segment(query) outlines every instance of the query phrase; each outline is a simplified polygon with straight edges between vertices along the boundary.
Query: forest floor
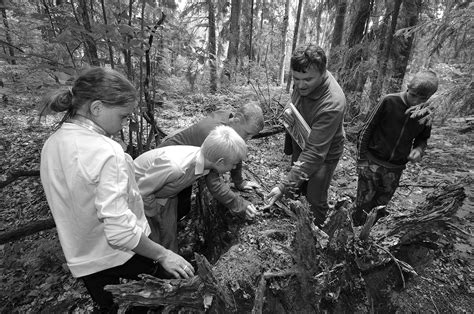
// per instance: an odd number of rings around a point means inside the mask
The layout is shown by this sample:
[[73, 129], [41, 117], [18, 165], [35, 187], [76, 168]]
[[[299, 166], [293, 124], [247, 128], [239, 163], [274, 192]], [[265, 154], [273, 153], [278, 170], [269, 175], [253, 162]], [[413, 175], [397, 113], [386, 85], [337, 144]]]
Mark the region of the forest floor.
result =
[[[409, 164], [401, 180], [400, 185], [390, 205], [390, 209], [393, 214], [401, 213], [405, 208], [413, 208], [424, 200], [426, 195], [442, 182], [456, 183], [465, 182], [465, 192], [467, 196], [461, 209], [457, 214], [465, 223], [460, 227], [470, 237], [468, 242], [457, 239], [444, 239], [452, 244], [449, 250], [436, 251], [436, 257], [431, 262], [417, 269], [418, 275], [409, 280], [405, 289], [397, 293], [396, 297], [405, 300], [401, 312], [470, 313], [474, 307], [473, 247], [474, 217], [473, 169], [474, 149], [473, 131], [463, 134], [458, 131], [465, 126], [465, 119], [451, 119], [442, 125], [435, 125], [427, 153], [420, 164]], [[54, 228], [18, 240], [0, 245], [0, 313], [70, 312], [75, 313], [89, 312], [93, 307], [82, 283], [74, 279], [67, 270]], [[14, 103], [2, 103], [0, 109], [0, 182], [5, 181], [17, 171], [24, 170], [39, 170], [39, 156], [43, 142], [51, 132], [51, 118], [41, 124], [37, 122], [36, 112], [31, 104], [34, 100], [17, 99]], [[12, 230], [26, 223], [51, 217], [38, 176], [20, 178], [2, 188], [0, 202], [0, 233]], [[161, 126], [165, 132], [171, 132], [196, 122], [209, 111], [236, 106], [251, 98], [252, 90], [248, 89], [240, 94], [234, 93], [216, 96], [198, 94], [186, 96], [170, 95], [157, 113]], [[269, 191], [272, 186], [284, 178], [289, 166], [289, 157], [283, 154], [283, 133], [249, 141], [249, 155], [243, 166], [263, 180], [263, 190]], [[330, 190], [330, 199], [334, 201], [346, 196], [355, 197], [357, 180], [355, 162], [355, 146], [348, 140], [345, 151], [336, 171]], [[254, 224], [256, 229], [265, 224], [265, 228], [278, 227], [278, 220], [269, 213]], [[269, 119], [274, 110], [266, 110], [267, 125], [276, 119]]]

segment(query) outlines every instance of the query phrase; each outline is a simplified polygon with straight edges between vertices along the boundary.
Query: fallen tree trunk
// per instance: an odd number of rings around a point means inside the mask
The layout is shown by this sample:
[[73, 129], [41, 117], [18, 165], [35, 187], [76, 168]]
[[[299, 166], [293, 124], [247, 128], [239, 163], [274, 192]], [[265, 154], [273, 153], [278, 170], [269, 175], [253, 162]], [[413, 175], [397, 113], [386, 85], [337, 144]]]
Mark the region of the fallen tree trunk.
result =
[[48, 230], [55, 227], [55, 223], [52, 217], [47, 219], [41, 220], [28, 223], [20, 226], [14, 230], [4, 232], [0, 234], [0, 245], [8, 242], [15, 241], [22, 238], [36, 233], [41, 231]]
[[[319, 312], [323, 311], [338, 312], [370, 312], [395, 311], [401, 305], [394, 302], [391, 293], [403, 289], [412, 276], [416, 274], [416, 265], [410, 265], [410, 254], [420, 246], [435, 249], [443, 244], [437, 243], [436, 235], [447, 234], [462, 236], [464, 232], [454, 225], [459, 218], [454, 215], [465, 197], [463, 189], [460, 185], [444, 186], [428, 197], [425, 203], [415, 209], [407, 209], [404, 217], [389, 216], [382, 219], [374, 226], [364, 241], [358, 237], [362, 228], [353, 228], [349, 212], [352, 205], [350, 200], [340, 200], [320, 231], [314, 224], [306, 206], [300, 202], [290, 202], [290, 207], [297, 219], [277, 218], [273, 216], [261, 217], [251, 224], [239, 222], [221, 229], [214, 229], [203, 245], [218, 246], [219, 242], [214, 240], [224, 237], [231, 230], [233, 240], [227, 242], [224, 249], [212, 250], [213, 254], [220, 252], [220, 257], [209, 255], [210, 259], [218, 259], [209, 272], [216, 281], [214, 291], [226, 291], [225, 295], [234, 300], [233, 305], [225, 307], [225, 312]], [[113, 293], [120, 304], [156, 307], [171, 306], [166, 296], [141, 299], [142, 296], [157, 294], [156, 287], [147, 286], [147, 280], [133, 283], [138, 292], [131, 290]], [[192, 309], [196, 312], [204, 312], [206, 303], [203, 290], [196, 286], [192, 289], [180, 291], [182, 299], [194, 299]], [[174, 309], [181, 307], [190, 310], [190, 302], [180, 304], [172, 303]], [[199, 270], [199, 277], [188, 281], [188, 286], [204, 280]], [[212, 203], [209, 207], [216, 213], [226, 212]], [[214, 294], [212, 299], [227, 304]], [[206, 223], [216, 222], [215, 226], [223, 223], [210, 220]], [[161, 284], [166, 287], [167, 280], [163, 280]], [[202, 267], [198, 261], [198, 269]]]

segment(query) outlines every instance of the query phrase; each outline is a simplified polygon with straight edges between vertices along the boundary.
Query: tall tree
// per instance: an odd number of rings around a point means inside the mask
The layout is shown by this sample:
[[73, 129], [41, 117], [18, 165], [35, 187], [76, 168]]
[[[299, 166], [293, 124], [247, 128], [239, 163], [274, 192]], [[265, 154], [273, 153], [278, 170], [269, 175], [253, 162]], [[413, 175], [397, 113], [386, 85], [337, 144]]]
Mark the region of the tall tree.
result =
[[253, 61], [253, 49], [252, 45], [253, 35], [253, 29], [254, 11], [254, 0], [250, 0], [250, 17], [249, 36], [249, 48], [248, 53], [249, 61]]
[[390, 26], [386, 33], [385, 38], [381, 38], [381, 41], [383, 41], [383, 49], [380, 50], [380, 53], [377, 57], [377, 61], [378, 69], [376, 78], [372, 83], [370, 95], [371, 100], [373, 103], [377, 102], [383, 91], [384, 82], [386, 78], [388, 63], [392, 47], [393, 40], [397, 24], [398, 17], [402, 0], [395, 0], [393, 4], [393, 9], [388, 7], [387, 10], [386, 16], [391, 16]]
[[[301, 14], [303, 2], [303, 0], [299, 0], [298, 4], [297, 15], [295, 23], [293, 38], [292, 51], [296, 50], [298, 36], [298, 32]], [[291, 80], [292, 76], [290, 74], [288, 77], [286, 89], [286, 92], [289, 92], [291, 84]]]
[[213, 0], [207, 0], [208, 8], [208, 25], [209, 53], [210, 75], [210, 89], [211, 93], [215, 93], [217, 90], [217, 59], [216, 61], [217, 53], [216, 31], [215, 14], [215, 8]]
[[104, 0], [100, 0], [102, 11], [103, 16], [104, 24], [106, 28], [105, 36], [106, 38], [109, 54], [110, 64], [112, 69], [114, 69], [114, 56], [111, 42], [109, 37], [108, 24], [107, 19], [106, 8], [104, 2]]
[[347, 0], [339, 0], [337, 4], [336, 11], [336, 16], [334, 24], [334, 29], [331, 43], [329, 68], [333, 71], [340, 67], [340, 46], [342, 42], [344, 27], [345, 18], [347, 7]]
[[232, 0], [231, 5], [230, 29], [230, 33], [229, 46], [227, 56], [227, 62], [229, 74], [230, 79], [234, 79], [235, 74], [237, 69], [238, 61], [238, 53], [240, 37], [240, 24], [241, 4], [241, 0]]
[[357, 0], [354, 4], [356, 11], [351, 23], [349, 34], [346, 41], [346, 47], [344, 55], [344, 65], [340, 70], [340, 76], [342, 79], [345, 91], [348, 92], [356, 91], [361, 92], [363, 88], [366, 76], [366, 70], [360, 68], [361, 63], [367, 60], [368, 54], [368, 45], [363, 42], [365, 37], [374, 0]]
[[10, 31], [6, 10], [6, 5], [5, 0], [0, 0], [0, 9], [2, 16], [3, 24], [5, 28], [5, 37], [8, 48], [9, 54], [11, 58], [9, 61], [10, 64], [15, 65], [16, 63], [14, 50], [14, 46], [11, 38]]
[[100, 64], [98, 56], [97, 47], [93, 37], [89, 34], [93, 34], [92, 30], [91, 21], [89, 14], [89, 8], [86, 0], [79, 0], [79, 7], [82, 19], [83, 25], [85, 30], [82, 34], [84, 41], [86, 54], [89, 60], [90, 64], [95, 66], [99, 66]]
[[[394, 71], [391, 83], [388, 88], [388, 92], [395, 92], [400, 90], [406, 71], [410, 57], [414, 37], [414, 33], [413, 32], [406, 34], [402, 34], [395, 37], [395, 53], [392, 54], [394, 67]], [[419, 17], [421, 13], [422, 5], [422, 0], [416, 0], [408, 1], [404, 0], [402, 5], [400, 18], [399, 19], [399, 29], [408, 29], [412, 28], [418, 24]]]
[[283, 86], [284, 82], [285, 66], [284, 66], [286, 55], [287, 47], [286, 47], [288, 28], [289, 22], [289, 18], [290, 0], [286, 0], [285, 3], [285, 11], [283, 19], [282, 27], [281, 31], [280, 58], [279, 78], [278, 81], [281, 86]]

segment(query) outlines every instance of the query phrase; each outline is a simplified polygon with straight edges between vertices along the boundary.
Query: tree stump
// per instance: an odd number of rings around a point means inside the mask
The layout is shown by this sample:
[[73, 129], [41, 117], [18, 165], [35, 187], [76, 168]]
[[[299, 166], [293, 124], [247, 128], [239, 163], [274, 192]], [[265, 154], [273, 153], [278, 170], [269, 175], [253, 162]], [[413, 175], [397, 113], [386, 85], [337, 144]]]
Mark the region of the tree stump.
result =
[[219, 246], [225, 235], [229, 237], [224, 246], [209, 248], [207, 253], [220, 252], [220, 257], [209, 255], [216, 260], [213, 267], [196, 256], [199, 276], [190, 280], [154, 280], [159, 283], [151, 285], [148, 277], [131, 284], [130, 288], [124, 289], [122, 284], [115, 286], [115, 298], [121, 304], [147, 305], [153, 307], [182, 308], [193, 312], [214, 311], [253, 313], [320, 312], [368, 312], [395, 311], [398, 306], [391, 298], [391, 292], [403, 289], [409, 279], [416, 274], [413, 257], [417, 250], [433, 250], [444, 244], [437, 242], [441, 235], [452, 234], [462, 236], [464, 232], [454, 225], [459, 218], [455, 215], [465, 196], [462, 185], [442, 186], [426, 198], [426, 202], [413, 209], [406, 209], [404, 216], [388, 216], [378, 221], [361, 241], [360, 236], [361, 228], [354, 228], [349, 213], [352, 203], [346, 199], [338, 202], [321, 229], [316, 227], [304, 201], [290, 201], [288, 205], [297, 218], [281, 218], [269, 213], [251, 223], [230, 219], [228, 213], [211, 201], [207, 209], [217, 215], [205, 223], [214, 228], [223, 222], [215, 218], [223, 215], [227, 225], [224, 229], [212, 229], [212, 236], [201, 236], [204, 240], [201, 245]]

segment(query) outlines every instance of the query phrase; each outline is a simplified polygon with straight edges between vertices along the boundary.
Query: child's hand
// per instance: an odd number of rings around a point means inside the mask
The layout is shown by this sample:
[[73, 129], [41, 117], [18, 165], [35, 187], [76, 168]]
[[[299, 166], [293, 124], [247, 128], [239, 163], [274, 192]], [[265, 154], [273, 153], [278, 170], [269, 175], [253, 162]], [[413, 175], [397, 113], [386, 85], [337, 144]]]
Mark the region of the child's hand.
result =
[[269, 202], [268, 204], [262, 207], [262, 210], [268, 209], [269, 208], [277, 201], [281, 198], [283, 194], [279, 187], [274, 187], [266, 197], [265, 197]]
[[172, 275], [177, 279], [181, 278], [188, 279], [194, 276], [194, 269], [192, 265], [179, 255], [168, 249], [164, 256], [160, 259], [158, 261], [165, 270]]
[[412, 149], [407, 159], [412, 162], [417, 162], [421, 161], [422, 157], [422, 154], [420, 149], [419, 148], [416, 148]]
[[253, 220], [258, 213], [257, 209], [253, 204], [249, 204], [246, 208], [245, 215], [248, 220]]

